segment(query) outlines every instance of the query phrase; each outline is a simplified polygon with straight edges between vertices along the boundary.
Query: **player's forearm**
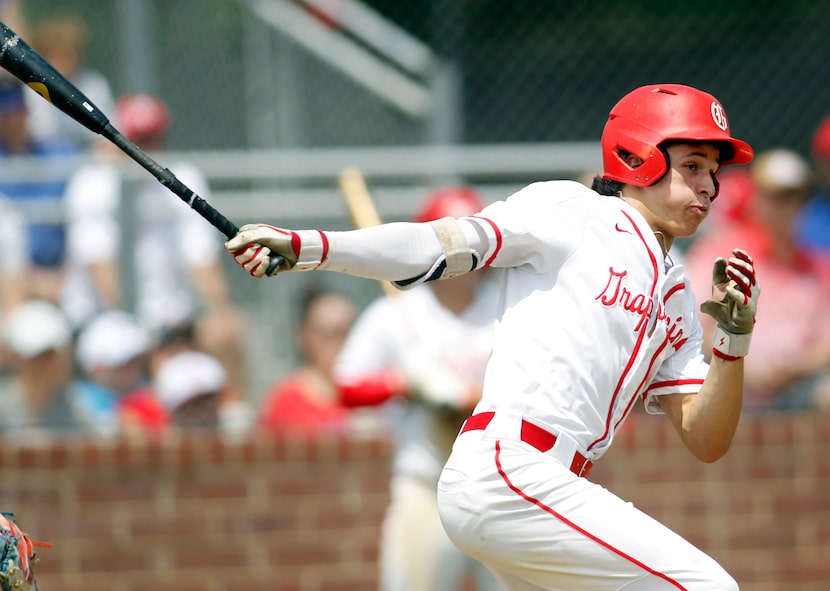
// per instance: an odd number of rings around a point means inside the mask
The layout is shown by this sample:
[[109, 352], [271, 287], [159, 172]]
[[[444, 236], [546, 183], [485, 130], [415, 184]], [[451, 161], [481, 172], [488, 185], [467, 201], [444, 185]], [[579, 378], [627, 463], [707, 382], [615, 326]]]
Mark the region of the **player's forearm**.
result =
[[441, 255], [441, 247], [431, 227], [427, 224], [395, 223], [363, 229], [343, 232], [325, 232], [329, 250], [325, 261], [321, 264], [320, 269], [337, 271], [372, 279], [396, 281], [408, 279], [426, 273]]
[[706, 462], [713, 462], [719, 459], [728, 451], [740, 418], [743, 395], [743, 359], [724, 361], [714, 357], [705, 381], [699, 393], [688, 397], [684, 403], [680, 431], [685, 444], [696, 457]]

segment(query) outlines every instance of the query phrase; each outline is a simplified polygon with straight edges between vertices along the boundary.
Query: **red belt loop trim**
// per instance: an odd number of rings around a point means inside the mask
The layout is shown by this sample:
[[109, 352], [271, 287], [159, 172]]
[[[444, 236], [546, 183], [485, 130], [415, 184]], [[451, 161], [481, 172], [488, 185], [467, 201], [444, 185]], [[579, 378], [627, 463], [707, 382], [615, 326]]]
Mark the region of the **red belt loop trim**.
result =
[[[528, 421], [522, 419], [520, 440], [527, 443], [543, 453], [549, 451], [555, 443], [558, 436]], [[484, 430], [495, 416], [495, 412], [489, 411], [471, 416], [463, 424], [459, 434], [474, 430]], [[569, 468], [576, 476], [587, 476], [593, 466], [593, 462], [589, 461], [584, 455], [577, 451]]]

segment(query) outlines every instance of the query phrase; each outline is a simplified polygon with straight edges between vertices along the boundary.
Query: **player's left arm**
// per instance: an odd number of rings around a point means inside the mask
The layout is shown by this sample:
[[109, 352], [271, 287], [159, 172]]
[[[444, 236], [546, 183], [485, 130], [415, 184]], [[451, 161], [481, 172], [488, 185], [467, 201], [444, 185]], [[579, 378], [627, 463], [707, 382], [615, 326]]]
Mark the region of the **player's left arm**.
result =
[[659, 405], [674, 426], [685, 446], [700, 460], [706, 462], [713, 462], [721, 458], [729, 448], [741, 414], [743, 385], [743, 359], [728, 362], [714, 357], [705, 381], [699, 393], [666, 395], [657, 398]]
[[669, 418], [686, 446], [696, 457], [706, 462], [713, 462], [723, 456], [729, 448], [740, 418], [743, 396], [743, 358], [748, 352], [760, 290], [752, 258], [743, 250], [735, 250], [728, 261], [722, 258], [716, 259], [713, 270], [713, 298], [701, 304], [701, 311], [712, 316], [718, 323], [712, 343], [713, 357], [705, 380], [698, 394], [659, 396], [660, 407]]

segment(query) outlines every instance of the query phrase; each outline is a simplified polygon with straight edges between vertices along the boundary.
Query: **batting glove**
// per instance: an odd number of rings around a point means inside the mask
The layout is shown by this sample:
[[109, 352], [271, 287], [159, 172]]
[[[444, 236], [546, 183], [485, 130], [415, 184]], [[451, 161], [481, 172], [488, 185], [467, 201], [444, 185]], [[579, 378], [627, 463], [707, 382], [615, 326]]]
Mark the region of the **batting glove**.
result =
[[735, 360], [748, 354], [751, 335], [754, 325], [758, 298], [760, 294], [760, 287], [756, 278], [754, 264], [751, 257], [743, 250], [736, 249], [729, 260], [719, 257], [715, 262], [713, 268], [713, 298], [704, 302], [700, 307], [701, 311], [713, 317], [718, 323], [713, 339], [713, 355], [725, 360]]
[[404, 374], [409, 386], [410, 395], [414, 398], [432, 406], [447, 410], [468, 410], [474, 404], [472, 389], [458, 374], [428, 351], [415, 349], [408, 354], [403, 365]]
[[[225, 243], [225, 249], [233, 255], [236, 262], [254, 277], [271, 276], [283, 271], [292, 270], [308, 270], [317, 269], [326, 258], [328, 251], [328, 241], [324, 233], [316, 230], [293, 231], [279, 228], [265, 224], [250, 224], [242, 227], [237, 235]], [[272, 254], [282, 257], [282, 264], [276, 269], [269, 270], [270, 258]]]

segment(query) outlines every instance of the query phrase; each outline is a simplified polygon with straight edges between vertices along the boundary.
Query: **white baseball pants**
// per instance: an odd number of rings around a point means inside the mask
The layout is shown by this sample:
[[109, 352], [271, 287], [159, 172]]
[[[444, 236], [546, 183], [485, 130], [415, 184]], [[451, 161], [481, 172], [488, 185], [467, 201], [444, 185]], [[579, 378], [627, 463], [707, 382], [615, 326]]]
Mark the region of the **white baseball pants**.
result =
[[450, 538], [463, 551], [487, 565], [508, 591], [738, 591], [737, 583], [718, 563], [674, 532], [602, 487], [572, 474], [552, 452], [543, 453], [519, 440], [519, 435], [493, 422], [494, 428], [460, 434], [438, 484], [438, 503], [441, 520]]

